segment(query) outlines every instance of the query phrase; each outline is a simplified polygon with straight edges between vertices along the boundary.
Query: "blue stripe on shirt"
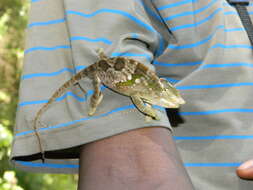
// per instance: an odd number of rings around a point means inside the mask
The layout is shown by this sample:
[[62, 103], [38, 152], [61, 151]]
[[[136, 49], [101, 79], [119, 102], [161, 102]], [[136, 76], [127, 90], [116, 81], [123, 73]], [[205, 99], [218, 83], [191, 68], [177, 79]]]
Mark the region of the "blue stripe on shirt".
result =
[[162, 77], [160, 78], [164, 78], [171, 83], [176, 83], [180, 81], [181, 80], [179, 80], [172, 78], [166, 77]]
[[69, 68], [64, 68], [59, 70], [59, 71], [47, 73], [38, 73], [24, 74], [21, 78], [21, 80], [30, 79], [30, 78], [43, 77], [51, 77], [59, 75], [66, 71], [72, 73], [72, 74], [76, 74], [76, 71], [78, 71], [87, 67], [85, 66], [79, 65], [81, 66], [77, 66], [73, 69]]
[[21, 77], [21, 80], [30, 79], [30, 78], [43, 77], [51, 77], [59, 75], [66, 71], [71, 73], [74, 74], [75, 74], [75, 73], [74, 69], [68, 68], [62, 68], [64, 69], [60, 69], [59, 71], [48, 73], [38, 73], [26, 74]]
[[176, 140], [198, 140], [196, 141], [201, 140], [237, 140], [241, 139], [239, 140], [248, 139], [253, 139], [253, 135], [217, 135], [215, 136], [174, 136], [173, 139]]
[[[43, 128], [38, 129], [37, 131], [44, 131], [58, 128], [67, 127], [80, 122], [89, 120], [96, 119], [100, 118], [105, 117], [114, 113], [115, 113], [131, 109], [135, 109], [135, 106], [133, 105], [129, 105], [121, 107], [112, 110], [112, 111], [102, 114], [95, 116], [85, 117], [78, 120], [74, 120], [69, 122], [63, 123], [53, 126], [51, 126]], [[15, 135], [16, 137], [29, 134], [34, 133], [34, 130], [29, 130], [31, 131], [20, 132]]]
[[203, 12], [211, 7], [217, 2], [220, 0], [213, 0], [208, 4], [206, 5], [201, 8], [196, 10], [183, 12], [176, 14], [166, 17], [164, 17], [164, 20], [167, 21], [175, 19], [181, 17], [188, 16], [192, 16], [190, 15], [194, 16], [202, 12]]
[[[68, 97], [69, 96], [73, 97], [75, 99], [80, 102], [83, 102], [87, 100], [85, 99], [93, 94], [93, 90], [88, 90], [86, 94], [85, 93], [85, 97], [81, 97], [77, 95], [70, 91], [67, 92], [61, 96], [55, 99], [57, 100], [54, 101], [58, 102], [56, 101], [61, 101]], [[38, 100], [36, 101], [25, 101], [18, 104], [19, 107], [28, 106], [26, 105], [42, 104], [48, 103], [49, 100]], [[102, 91], [106, 89], [108, 87], [102, 86], [100, 88], [101, 92]]]
[[202, 40], [199, 41], [191, 44], [187, 44], [181, 45], [172, 44], [167, 47], [169, 49], [173, 49], [177, 50], [186, 49], [193, 48], [204, 44], [208, 42], [213, 39], [218, 31], [222, 29], [225, 30], [224, 27], [224, 25], [219, 25], [218, 27], [217, 25], [213, 33]]
[[181, 0], [181, 1], [165, 5], [158, 7], [157, 9], [160, 11], [170, 8], [173, 8], [187, 4], [190, 4], [195, 2], [198, 0]]
[[[206, 5], [201, 8], [191, 11], [187, 11], [183, 12], [168, 16], [169, 17], [164, 17], [162, 18], [166, 21], [169, 21], [175, 19], [186, 16], [194, 16], [207, 10], [208, 9], [209, 9], [217, 2], [219, 2], [219, 0], [213, 0], [208, 4]], [[237, 15], [239, 14], [235, 11], [228, 11], [224, 12], [224, 15]], [[253, 12], [249, 11], [249, 14], [253, 14]]]
[[[228, 11], [223, 13], [225, 14], [223, 15], [237, 15], [239, 14], [235, 11]], [[249, 15], [252, 15], [253, 13], [252, 11], [248, 11]]]
[[209, 115], [215, 114], [226, 113], [253, 113], [253, 109], [243, 108], [235, 108], [233, 109], [228, 109], [212, 110], [203, 111], [193, 112], [180, 112], [181, 115], [188, 116], [194, 116]]
[[[18, 164], [28, 167], [34, 167], [51, 168], [74, 168], [78, 169], [79, 167], [79, 165], [77, 164], [65, 164], [47, 163], [36, 163], [28, 161], [14, 161]], [[184, 163], [184, 166], [187, 167], [237, 167], [241, 165], [243, 163], [234, 162], [236, 163], [221, 163], [215, 162], [217, 163]]]
[[[85, 97], [81, 97], [77, 95], [70, 91], [68, 92], [67, 92], [63, 95], [55, 100], [57, 103], [57, 101], [61, 101], [67, 97], [70, 96], [76, 99], [77, 101], [82, 102], [86, 101], [86, 98]], [[19, 107], [28, 106], [28, 105], [43, 104], [48, 103], [49, 100], [38, 100], [36, 101], [26, 101], [19, 103]], [[90, 91], [87, 92], [87, 95], [90, 95], [94, 92], [90, 90]]]
[[[25, 54], [35, 51], [52, 51], [60, 49], [68, 49], [72, 47], [69, 45], [59, 45], [57, 46], [48, 47], [44, 46], [37, 46], [36, 48], [36, 46], [25, 50], [24, 52]], [[98, 42], [102, 42], [108, 45], [111, 45], [112, 43], [111, 41], [105, 38], [100, 38], [92, 39], [87, 37], [81, 36], [74, 36], [69, 39], [71, 41], [75, 41], [79, 40], [91, 42], [97, 43]]]
[[187, 167], [237, 167], [241, 165], [241, 163], [184, 163], [184, 166]]
[[243, 82], [241, 83], [234, 83], [218, 84], [214, 84], [198, 85], [193, 85], [185, 86], [181, 86], [175, 87], [179, 90], [192, 90], [201, 89], [218, 88], [223, 88], [234, 87], [249, 86], [253, 86], [253, 83], [251, 82]]
[[140, 26], [148, 30], [156, 33], [156, 32], [153, 27], [147, 24], [133, 16], [129, 13], [121, 10], [111, 9], [107, 9], [104, 8], [100, 9], [95, 11], [95, 12], [88, 14], [85, 13], [72, 10], [67, 10], [66, 13], [68, 15], [72, 14], [74, 15], [78, 15], [82, 17], [88, 18], [96, 16], [98, 14], [105, 13], [109, 13], [118, 14], [128, 18], [133, 21]]
[[230, 49], [234, 49], [238, 48], [245, 49], [252, 49], [253, 47], [250, 45], [241, 44], [227, 45], [219, 43], [217, 43], [210, 48], [214, 49], [217, 48]]
[[163, 67], [188, 67], [198, 65], [200, 65], [197, 69], [199, 70], [204, 69], [217, 68], [234, 67], [246, 67], [253, 68], [253, 63], [239, 62], [230, 63], [226, 63], [220, 64], [221, 63], [213, 64], [205, 64], [201, 65], [204, 62], [194, 62], [176, 63], [170, 63], [154, 61], [154, 65], [160, 66]]
[[[224, 9], [221, 8], [217, 8], [214, 12], [207, 17], [203, 19], [198, 22], [194, 23], [181, 25], [175, 26], [170, 28], [171, 31], [174, 32], [178, 30], [182, 30], [185, 29], [183, 30], [187, 29], [197, 27], [200, 25], [205, 23], [209, 21], [220, 12]], [[234, 12], [224, 12], [223, 14], [225, 15], [236, 14], [238, 13]], [[250, 15], [253, 14], [253, 12], [249, 12]], [[165, 21], [165, 18], [164, 19]]]
[[64, 23], [66, 20], [66, 18], [62, 18], [64, 19], [59, 19], [47, 21], [41, 22], [34, 22], [29, 24], [28, 27], [29, 28], [31, 28], [37, 26], [46, 26], [54, 24]]
[[42, 51], [40, 50], [45, 51], [52, 51], [60, 49], [68, 49], [71, 47], [68, 45], [60, 45], [51, 47], [42, 46], [38, 46], [30, 48], [24, 51], [25, 54], [35, 51]]
[[160, 62], [156, 60], [154, 60], [153, 64], [155, 65], [167, 67], [174, 67], [189, 66], [193, 66], [202, 64], [202, 63], [201, 61], [193, 62], [177, 63]]
[[37, 163], [25, 161], [14, 161], [18, 164], [28, 167], [37, 167], [52, 168], [60, 168], [58, 169], [63, 168], [79, 168], [79, 165], [71, 164], [64, 164], [48, 163]]
[[229, 63], [219, 64], [221, 63], [217, 64], [209, 64], [201, 65], [199, 68], [198, 66], [199, 71], [201, 69], [218, 68], [233, 67], [248, 67], [253, 68], [253, 64], [251, 63], [239, 62], [235, 62], [233, 63]]
[[145, 57], [149, 63], [150, 61], [151, 63], [152, 57], [150, 55], [146, 54], [141, 54], [126, 52], [113, 52], [111, 55], [111, 57], [123, 56], [130, 57], [134, 56], [135, 58], [135, 56], [140, 57]]
[[[228, 1], [224, 1], [223, 4], [223, 6], [229, 6], [234, 7], [227, 2]], [[247, 6], [253, 6], [253, 2], [249, 1], [249, 5]]]
[[[179, 50], [183, 49], [187, 49], [194, 48], [198, 46], [203, 45], [207, 43], [214, 38], [216, 34], [219, 30], [223, 29], [224, 32], [229, 32], [246, 31], [242, 28], [236, 28], [226, 29], [225, 30], [224, 25], [220, 25], [218, 26], [217, 26], [212, 34], [201, 40], [197, 42], [191, 43], [193, 44], [188, 44], [180, 45], [172, 44], [167, 47], [169, 49]], [[215, 44], [209, 49], [220, 48], [225, 48], [223, 49], [230, 48], [244, 48], [251, 49], [251, 47], [250, 45], [246, 45], [242, 44], [243, 45], [238, 44], [234, 45], [226, 45], [218, 43], [216, 44]]]
[[108, 45], [111, 45], [112, 43], [111, 41], [105, 38], [96, 38], [94, 39], [82, 36], [74, 36], [70, 38], [70, 41], [74, 41], [81, 40], [91, 42], [102, 42]]
[[211, 14], [207, 17], [199, 21], [192, 24], [179, 25], [179, 26], [172, 27], [169, 29], [173, 32], [177, 31], [178, 30], [186, 29], [196, 27], [204, 23], [205, 23], [213, 18], [215, 17], [213, 16], [215, 16], [223, 10], [222, 8], [216, 8], [218, 9], [214, 10], [212, 14]]

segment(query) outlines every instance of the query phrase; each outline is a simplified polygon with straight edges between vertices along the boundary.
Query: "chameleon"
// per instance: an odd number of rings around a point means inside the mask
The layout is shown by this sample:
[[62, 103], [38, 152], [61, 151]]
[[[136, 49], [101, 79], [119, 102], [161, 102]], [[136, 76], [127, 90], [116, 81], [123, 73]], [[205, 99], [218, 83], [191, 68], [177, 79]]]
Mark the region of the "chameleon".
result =
[[99, 56], [99, 60], [80, 71], [67, 81], [59, 88], [53, 94], [46, 104], [41, 107], [35, 116], [33, 123], [33, 128], [38, 139], [40, 149], [41, 150], [43, 164], [45, 159], [44, 153], [37, 129], [37, 124], [41, 116], [56, 99], [60, 97], [71, 87], [75, 85], [78, 85], [85, 95], [86, 92], [79, 83], [80, 80], [86, 77], [92, 80], [94, 91], [90, 99], [88, 114], [90, 117], [95, 113], [98, 106], [101, 102], [103, 98], [100, 88], [102, 84], [112, 90], [122, 95], [129, 96], [138, 110], [148, 117], [156, 120], [160, 120], [155, 110], [150, 105], [156, 105], [168, 108], [176, 108], [185, 103], [178, 90], [164, 78], [159, 78], [155, 72], [142, 63], [133, 59], [121, 56], [113, 57], [107, 57], [102, 48], [96, 50]]

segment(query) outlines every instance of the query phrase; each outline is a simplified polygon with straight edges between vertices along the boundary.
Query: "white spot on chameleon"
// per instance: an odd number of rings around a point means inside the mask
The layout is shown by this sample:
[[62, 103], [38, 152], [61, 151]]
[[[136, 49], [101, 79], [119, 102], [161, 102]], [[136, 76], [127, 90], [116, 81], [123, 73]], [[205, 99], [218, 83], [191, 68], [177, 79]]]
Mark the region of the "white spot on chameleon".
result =
[[139, 79], [135, 79], [135, 83], [138, 84], [142, 81]]
[[132, 78], [132, 75], [128, 75], [127, 78], [129, 80], [133, 79]]

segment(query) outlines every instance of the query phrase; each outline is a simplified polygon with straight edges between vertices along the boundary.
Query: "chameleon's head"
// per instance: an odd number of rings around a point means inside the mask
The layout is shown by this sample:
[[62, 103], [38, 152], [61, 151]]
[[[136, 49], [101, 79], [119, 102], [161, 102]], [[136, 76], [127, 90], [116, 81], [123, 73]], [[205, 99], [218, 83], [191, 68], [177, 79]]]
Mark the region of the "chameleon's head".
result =
[[142, 94], [142, 99], [146, 102], [153, 105], [156, 105], [167, 108], [176, 108], [181, 107], [179, 106], [186, 103], [180, 95], [179, 91], [174, 87], [165, 79], [161, 78], [160, 81], [160, 88], [156, 88], [152, 89], [152, 91]]

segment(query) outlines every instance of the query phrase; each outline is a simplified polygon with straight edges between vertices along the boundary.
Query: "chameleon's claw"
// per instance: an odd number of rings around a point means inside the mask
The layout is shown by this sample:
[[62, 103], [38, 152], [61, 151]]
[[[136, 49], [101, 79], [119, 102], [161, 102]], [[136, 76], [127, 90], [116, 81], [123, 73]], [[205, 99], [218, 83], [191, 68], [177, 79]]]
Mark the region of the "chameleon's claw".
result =
[[103, 52], [103, 48], [99, 48], [95, 50], [97, 51], [96, 52], [99, 54], [101, 54]]
[[96, 109], [97, 108], [90, 108], [89, 112], [88, 113], [89, 116], [91, 116], [95, 113]]
[[153, 120], [160, 120], [160, 119], [157, 115], [153, 116], [146, 115], [145, 118], [146, 123], [147, 122], [151, 122]]
[[150, 116], [151, 117], [153, 118], [151, 119], [160, 120], [159, 116], [155, 113]]
[[160, 120], [160, 118], [157, 114], [154, 118], [156, 119], [154, 120]]
[[99, 55], [100, 59], [107, 58], [107, 57], [104, 52], [103, 48], [98, 48], [96, 51], [97, 54]]

